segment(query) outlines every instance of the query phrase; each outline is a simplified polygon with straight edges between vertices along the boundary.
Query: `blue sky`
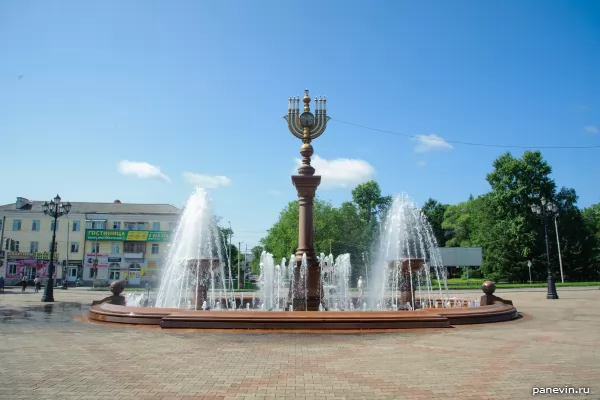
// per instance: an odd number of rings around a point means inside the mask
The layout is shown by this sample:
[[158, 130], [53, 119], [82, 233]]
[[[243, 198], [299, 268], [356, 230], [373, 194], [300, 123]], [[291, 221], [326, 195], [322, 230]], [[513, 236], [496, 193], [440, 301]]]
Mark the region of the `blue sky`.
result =
[[[287, 99], [310, 87], [312, 96], [327, 95], [330, 120], [326, 133], [313, 143], [325, 181], [318, 195], [336, 204], [349, 199], [353, 184], [373, 176], [387, 195], [405, 191], [420, 203], [431, 197], [445, 203], [456, 203], [489, 190], [485, 178], [494, 159], [509, 149], [519, 156], [524, 150], [435, 143], [367, 130], [339, 122], [343, 121], [411, 135], [436, 135], [444, 140], [534, 146], [600, 146], [600, 4], [596, 1], [374, 1], [283, 2], [279, 1], [129, 1], [5, 1], [0, 3], [0, 122], [2, 182], [0, 204], [12, 203], [18, 195], [41, 201], [59, 195], [73, 201], [111, 201], [183, 204], [194, 187], [188, 180], [208, 184], [216, 213], [232, 223], [237, 240], [253, 247], [277, 218], [284, 205], [297, 196], [290, 180], [301, 142], [290, 134], [282, 117], [287, 111]], [[599, 202], [600, 148], [579, 150], [543, 150], [558, 185], [576, 188], [582, 207]], [[336, 159], [354, 160], [341, 165]]]

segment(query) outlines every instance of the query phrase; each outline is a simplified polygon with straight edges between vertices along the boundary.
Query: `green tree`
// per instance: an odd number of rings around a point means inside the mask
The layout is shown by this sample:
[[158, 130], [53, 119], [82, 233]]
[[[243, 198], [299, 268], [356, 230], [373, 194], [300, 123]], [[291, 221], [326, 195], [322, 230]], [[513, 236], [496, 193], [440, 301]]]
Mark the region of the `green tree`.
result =
[[587, 227], [595, 236], [596, 240], [600, 242], [600, 203], [596, 203], [582, 210], [582, 216], [585, 223]]
[[[492, 190], [487, 194], [480, 197], [480, 203], [475, 214], [476, 218], [470, 226], [476, 225], [476, 231], [469, 234], [469, 241], [484, 248], [484, 263], [482, 270], [486, 276], [493, 279], [525, 282], [529, 279], [527, 257], [531, 257], [533, 261], [532, 275], [534, 280], [544, 280], [547, 274], [545, 237], [543, 221], [531, 211], [531, 205], [539, 204], [541, 196], [557, 204], [562, 227], [559, 231], [565, 274], [575, 279], [593, 278], [597, 265], [594, 253], [588, 250], [595, 246], [595, 242], [585, 230], [582, 215], [576, 206], [577, 196], [574, 189], [564, 188], [557, 191], [555, 183], [550, 177], [552, 170], [539, 151], [526, 151], [521, 158], [515, 158], [509, 153], [503, 155], [494, 161], [494, 170], [486, 176]], [[550, 218], [548, 222], [549, 249], [553, 271], [558, 275], [558, 254], [554, 221]]]
[[431, 198], [429, 198], [424, 204], [421, 209], [427, 218], [431, 226], [438, 245], [440, 247], [444, 247], [446, 244], [446, 235], [445, 231], [443, 227], [444, 215], [446, 211], [449, 206], [444, 204], [439, 203], [438, 201]]
[[260, 274], [260, 258], [264, 250], [264, 246], [256, 246], [251, 249], [252, 255], [252, 260], [250, 264], [252, 273], [256, 274]]
[[386, 212], [392, 201], [391, 196], [382, 196], [379, 184], [375, 181], [369, 181], [358, 185], [352, 190], [352, 199], [357, 206], [361, 216], [365, 221], [370, 221], [374, 218], [381, 217]]
[[527, 255], [533, 254], [535, 258], [535, 270], [539, 272], [543, 266], [541, 262], [543, 236], [540, 241], [540, 223], [531, 211], [531, 205], [536, 203], [540, 197], [552, 198], [555, 191], [554, 181], [550, 178], [551, 168], [539, 151], [526, 151], [521, 158], [515, 158], [509, 152], [496, 159], [493, 164], [494, 169], [486, 178], [492, 190], [486, 195], [482, 210], [483, 214], [479, 222], [480, 233], [478, 240], [484, 248], [484, 264], [482, 268], [485, 275], [496, 280], [528, 281]]
[[369, 181], [356, 186], [352, 192], [352, 199], [357, 208], [359, 217], [361, 221], [361, 231], [360, 236], [356, 238], [358, 241], [358, 246], [363, 250], [355, 256], [365, 257], [365, 260], [369, 260], [371, 256], [372, 245], [377, 241], [380, 233], [379, 225], [384, 218], [392, 202], [391, 196], [382, 196], [379, 184], [375, 181]]
[[574, 189], [562, 188], [555, 196], [554, 201], [558, 207], [556, 223], [551, 219], [549, 223], [549, 235], [551, 250], [551, 262], [554, 266], [559, 264], [558, 256], [555, 227], [558, 227], [558, 233], [565, 279], [569, 281], [596, 280], [600, 278], [599, 270], [598, 247], [599, 241], [586, 219], [585, 214], [576, 205], [578, 198]]
[[449, 205], [445, 210], [441, 227], [445, 233], [446, 237], [445, 247], [474, 247], [476, 239], [475, 229], [478, 227], [474, 224], [477, 218], [478, 206], [483, 202], [482, 198], [474, 199], [471, 197], [468, 201], [453, 205]]
[[298, 239], [298, 228], [299, 208], [298, 201], [291, 201], [280, 213], [279, 218], [275, 224], [267, 231], [267, 236], [261, 239], [260, 242], [265, 251], [272, 253], [277, 262], [283, 257], [287, 258], [296, 251]]

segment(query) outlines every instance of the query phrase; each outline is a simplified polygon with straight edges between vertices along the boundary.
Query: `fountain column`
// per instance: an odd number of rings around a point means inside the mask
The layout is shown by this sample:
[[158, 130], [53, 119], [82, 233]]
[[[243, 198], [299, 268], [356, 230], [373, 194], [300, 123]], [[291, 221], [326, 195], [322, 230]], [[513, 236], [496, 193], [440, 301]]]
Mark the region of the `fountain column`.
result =
[[294, 310], [303, 310], [306, 304], [307, 310], [318, 311], [321, 301], [320, 278], [320, 266], [314, 249], [313, 224], [313, 202], [318, 184], [320, 184], [321, 176], [298, 175], [292, 176], [292, 181], [296, 188], [299, 201], [299, 220], [298, 247], [296, 253], [296, 267], [294, 270], [294, 280], [297, 284], [296, 287], [299, 288], [303, 285], [300, 278], [300, 271], [303, 254], [306, 254], [308, 266], [307, 270], [306, 293], [302, 293], [302, 290], [294, 290], [292, 302], [293, 301]]
[[[288, 105], [288, 114], [284, 117], [288, 123], [288, 128], [293, 135], [302, 140], [303, 143], [300, 150], [302, 157], [302, 164], [298, 170], [298, 175], [292, 176], [292, 182], [296, 188], [299, 201], [299, 221], [298, 244], [296, 255], [296, 265], [294, 269], [294, 288], [292, 288], [292, 302], [294, 310], [301, 310], [318, 311], [321, 300], [320, 266], [314, 248], [313, 225], [313, 203], [317, 188], [322, 178], [314, 175], [315, 170], [310, 164], [313, 151], [311, 141], [319, 136], [325, 131], [327, 122], [330, 118], [326, 114], [326, 98], [315, 98], [315, 114], [311, 113], [309, 104], [311, 100], [308, 94], [308, 90], [305, 90], [303, 111], [300, 115], [300, 104], [299, 97], [289, 98]], [[300, 271], [303, 253], [305, 255], [308, 263], [306, 284], [306, 291], [303, 290], [303, 283], [300, 278]]]

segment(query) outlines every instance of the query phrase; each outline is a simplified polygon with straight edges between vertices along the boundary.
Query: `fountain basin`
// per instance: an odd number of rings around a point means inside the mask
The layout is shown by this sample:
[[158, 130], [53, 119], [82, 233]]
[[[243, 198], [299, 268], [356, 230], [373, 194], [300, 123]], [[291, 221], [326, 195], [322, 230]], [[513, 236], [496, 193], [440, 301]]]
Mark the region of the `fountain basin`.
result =
[[278, 330], [316, 330], [341, 330], [358, 332], [372, 330], [390, 330], [424, 328], [450, 328], [455, 325], [475, 324], [508, 321], [519, 317], [515, 307], [509, 304], [497, 303], [487, 306], [438, 309], [434, 308], [411, 311], [367, 311], [325, 312], [297, 311], [293, 312], [279, 311], [208, 311], [186, 310], [171, 308], [153, 308], [121, 306], [104, 303], [89, 308], [88, 318], [94, 321], [136, 325], [152, 325], [165, 329], [193, 329], [204, 330], [209, 329]]

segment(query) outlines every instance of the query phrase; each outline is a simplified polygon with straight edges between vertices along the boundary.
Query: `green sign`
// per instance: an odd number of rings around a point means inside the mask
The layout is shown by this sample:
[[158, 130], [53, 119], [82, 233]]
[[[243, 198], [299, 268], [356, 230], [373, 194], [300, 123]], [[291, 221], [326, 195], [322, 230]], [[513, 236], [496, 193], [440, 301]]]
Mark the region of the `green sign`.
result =
[[171, 231], [142, 231], [120, 230], [102, 230], [86, 229], [86, 240], [111, 241], [126, 241], [149, 242], [168, 242], [170, 239]]

